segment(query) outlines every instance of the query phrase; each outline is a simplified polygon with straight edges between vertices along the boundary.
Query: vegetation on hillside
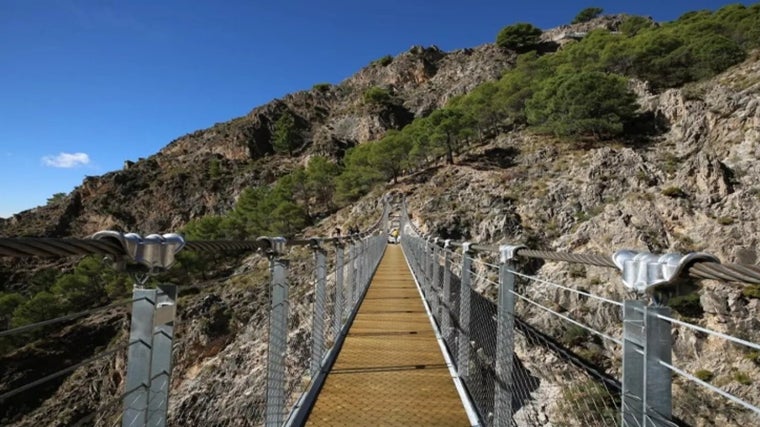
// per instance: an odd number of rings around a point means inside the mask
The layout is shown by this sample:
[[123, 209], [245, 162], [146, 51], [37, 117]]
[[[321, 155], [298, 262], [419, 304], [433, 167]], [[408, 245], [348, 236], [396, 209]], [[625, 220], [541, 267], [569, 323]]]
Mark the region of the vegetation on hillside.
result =
[[285, 152], [290, 155], [301, 145], [302, 141], [300, 133], [296, 124], [295, 119], [291, 113], [285, 113], [277, 120], [274, 126], [273, 143], [273, 147], [276, 152]]
[[572, 21], [571, 23], [575, 24], [587, 22], [597, 17], [602, 14], [603, 10], [602, 8], [594, 7], [589, 7], [580, 11]]
[[229, 238], [238, 239], [246, 239], [266, 235], [292, 236], [309, 224], [318, 216], [334, 209], [333, 196], [339, 171], [338, 166], [326, 158], [317, 156], [311, 158], [306, 168], [299, 168], [280, 178], [270, 187], [252, 187], [243, 191], [233, 209], [225, 215], [210, 215], [189, 222], [184, 229], [185, 236], [189, 239], [200, 240], [208, 240]]
[[[24, 295], [14, 292], [0, 292], [0, 329], [6, 329], [19, 327], [104, 305], [116, 299], [126, 296], [131, 287], [130, 279], [124, 275], [119, 273], [96, 256], [89, 256], [80, 260], [71, 272], [61, 274], [51, 269], [40, 270], [30, 278], [28, 287]], [[45, 328], [38, 328], [29, 333], [0, 338], [0, 354], [18, 346], [26, 343], [29, 338], [41, 336], [45, 332]]]
[[500, 47], [517, 51], [518, 52], [525, 52], [536, 48], [540, 41], [540, 37], [543, 31], [529, 23], [517, 23], [503, 28], [498, 34], [496, 40], [496, 44]]
[[[649, 19], [633, 16], [626, 18], [618, 32], [596, 30], [580, 41], [566, 46], [556, 53], [541, 55], [534, 50], [538, 47], [537, 27], [524, 23], [507, 26], [497, 36], [497, 45], [524, 53], [519, 57], [515, 69], [505, 73], [499, 81], [483, 84], [467, 95], [454, 99], [447, 106], [413, 122], [399, 132], [391, 131], [382, 139], [357, 146], [347, 152], [337, 184], [336, 198], [339, 203], [350, 202], [367, 193], [375, 184], [397, 179], [400, 173], [425, 167], [440, 157], [453, 164], [455, 154], [474, 142], [517, 126], [583, 141], [590, 139], [600, 141], [623, 138], [636, 141], [637, 104], [627, 84], [630, 78], [647, 81], [653, 91], [664, 90], [711, 77], [744, 60], [750, 50], [760, 47], [760, 3], [752, 6], [730, 5], [713, 13], [706, 11], [687, 13], [675, 21], [656, 26]], [[575, 21], [584, 22], [601, 14], [599, 8], [588, 8], [580, 12]], [[364, 98], [381, 99], [380, 91], [373, 91]]]
[[[253, 237], [267, 234], [292, 235], [318, 217], [367, 194], [375, 185], [396, 180], [403, 174], [426, 167], [442, 158], [451, 165], [456, 155], [469, 145], [516, 127], [580, 141], [637, 140], [638, 107], [628, 83], [631, 78], [647, 81], [653, 91], [662, 90], [711, 77], [744, 59], [749, 50], [760, 47], [760, 3], [749, 7], [733, 4], [713, 13], [706, 11], [687, 13], [675, 21], [657, 26], [647, 18], [628, 16], [617, 31], [595, 30], [579, 41], [550, 54], [538, 54], [540, 30], [527, 22], [506, 26], [497, 36], [498, 46], [522, 52], [515, 67], [504, 74], [500, 80], [483, 84], [467, 95], [453, 99], [447, 106], [417, 119], [399, 131], [389, 131], [383, 138], [350, 148], [339, 166], [323, 158], [312, 159], [307, 168], [297, 170], [277, 181], [272, 187], [245, 190], [233, 210], [228, 215], [207, 217], [187, 224], [186, 233], [193, 238]], [[292, 116], [285, 114], [275, 125], [275, 147], [278, 152], [291, 152], [301, 144]], [[386, 105], [395, 101], [392, 92], [384, 87], [371, 87], [362, 94], [365, 105]], [[586, 8], [576, 16], [575, 22], [586, 22], [603, 12], [598, 8]], [[384, 57], [376, 63], [386, 66], [393, 58]]]

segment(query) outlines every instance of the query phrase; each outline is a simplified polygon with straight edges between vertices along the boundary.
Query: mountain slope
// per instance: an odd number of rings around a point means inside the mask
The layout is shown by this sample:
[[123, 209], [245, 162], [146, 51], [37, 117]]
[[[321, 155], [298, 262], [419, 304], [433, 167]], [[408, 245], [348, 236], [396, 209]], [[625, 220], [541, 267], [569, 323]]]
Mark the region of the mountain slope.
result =
[[[50, 205], [23, 212], [0, 224], [0, 235], [11, 236], [18, 235], [55, 237], [88, 235], [103, 229], [112, 229], [148, 233], [177, 231], [189, 220], [206, 214], [227, 212], [244, 188], [269, 184], [311, 155], [318, 154], [339, 158], [348, 147], [380, 137], [389, 129], [399, 129], [418, 116], [440, 107], [453, 97], [467, 92], [481, 83], [498, 78], [513, 62], [514, 54], [489, 45], [446, 53], [435, 47], [424, 48], [416, 46], [392, 59], [389, 64], [373, 63], [338, 85], [318, 85], [313, 89], [292, 94], [254, 109], [247, 115], [179, 138], [154, 155], [136, 162], [125, 162], [125, 168], [97, 177], [89, 177], [68, 196]], [[285, 111], [295, 115], [304, 142], [295, 158], [273, 154], [272, 139], [274, 123]], [[364, 92], [373, 87], [383, 87], [391, 91], [395, 99], [390, 106], [367, 105], [363, 99]]]

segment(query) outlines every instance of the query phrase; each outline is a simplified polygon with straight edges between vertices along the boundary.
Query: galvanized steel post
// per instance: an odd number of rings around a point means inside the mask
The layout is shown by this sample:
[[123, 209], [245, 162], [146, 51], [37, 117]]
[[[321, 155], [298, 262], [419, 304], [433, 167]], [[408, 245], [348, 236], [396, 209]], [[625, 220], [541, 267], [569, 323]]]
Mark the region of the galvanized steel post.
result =
[[462, 257], [461, 276], [459, 292], [459, 323], [460, 327], [458, 331], [457, 340], [458, 355], [457, 360], [458, 375], [463, 378], [469, 378], [470, 340], [470, 328], [471, 272], [470, 243], [465, 241], [462, 245]]
[[440, 292], [441, 284], [439, 256], [440, 256], [440, 248], [438, 244], [438, 238], [435, 237], [432, 249], [432, 276], [431, 287], [432, 291], [428, 299], [431, 305], [431, 309], [436, 322], [440, 323], [441, 319], [440, 312]]
[[644, 338], [644, 320], [645, 304], [641, 301], [630, 300], [624, 301], [623, 312], [623, 335], [622, 402], [621, 406], [622, 422], [623, 427], [644, 426], [643, 416], [644, 374], [644, 356], [643, 352]]
[[269, 324], [269, 336], [265, 419], [266, 426], [270, 427], [281, 426], [284, 420], [285, 392], [285, 355], [287, 348], [288, 324], [288, 288], [287, 275], [288, 261], [282, 258], [285, 248], [285, 238], [265, 238], [270, 243], [269, 250], [271, 280], [270, 295], [271, 300]]
[[671, 363], [672, 355], [671, 324], [659, 317], [670, 317], [670, 307], [646, 306], [642, 301], [624, 301], [623, 334], [623, 392], [621, 408], [623, 427], [642, 426], [671, 426], [672, 406], [671, 371], [659, 362]]
[[123, 405], [122, 426], [165, 426], [170, 382], [173, 330], [176, 312], [176, 285], [160, 285], [158, 289], [144, 289], [143, 287], [148, 277], [171, 267], [175, 260], [175, 256], [185, 245], [184, 239], [177, 234], [149, 235], [144, 238], [134, 233], [123, 234], [115, 231], [102, 231], [94, 235], [93, 239], [107, 239], [117, 241], [124, 248], [125, 258], [117, 260], [115, 264], [120, 269], [126, 266], [126, 259], [143, 265], [148, 268], [147, 274], [138, 280], [133, 290], [133, 299], [125, 385], [126, 391], [122, 400]]
[[515, 280], [514, 270], [516, 266], [514, 260], [517, 250], [522, 247], [504, 245], [499, 247], [500, 253], [499, 288], [498, 293], [496, 349], [495, 360], [495, 367], [494, 426], [510, 426], [512, 418], [512, 386], [511, 381], [513, 366], [514, 338]]
[[171, 382], [173, 332], [176, 313], [177, 285], [163, 284], [158, 287], [155, 310], [153, 320], [153, 339], [151, 365], [150, 393], [148, 403], [148, 425], [160, 427], [166, 425], [167, 417], [169, 393]]
[[361, 248], [361, 256], [359, 260], [359, 275], [360, 279], [359, 284], [357, 295], [357, 302], [358, 300], [358, 296], [362, 294], [365, 288], [367, 277], [366, 278], [367, 270], [366, 265], [368, 254], [367, 239], [363, 237], [360, 242]]
[[432, 245], [430, 242], [430, 237], [425, 240], [425, 249], [423, 262], [424, 268], [424, 273], [425, 295], [426, 299], [430, 300], [430, 295], [432, 287]]
[[122, 426], [166, 426], [166, 420], [172, 364], [171, 363], [173, 332], [176, 310], [176, 300], [177, 290], [175, 285], [160, 285], [158, 289], [144, 289], [136, 286], [133, 292], [133, 300], [128, 359], [126, 385], [126, 393], [123, 399], [124, 410], [122, 420]]
[[[345, 259], [343, 264], [344, 276], [342, 290], [343, 294], [341, 298], [343, 302], [343, 311], [341, 314], [342, 319], [345, 318], [346, 310], [350, 308], [350, 292], [352, 279], [351, 274], [352, 246], [352, 242], [348, 240], [345, 247]], [[341, 320], [342, 325], [343, 320]]]
[[157, 290], [139, 288], [136, 284], [133, 293], [133, 299], [128, 352], [127, 359], [127, 371], [125, 383], [126, 393], [123, 402], [124, 407], [122, 421], [122, 426], [143, 426], [147, 424], [148, 415], [147, 411], [150, 391], [153, 342], [154, 316], [155, 312]]
[[444, 339], [448, 344], [452, 338], [451, 317], [451, 311], [454, 307], [454, 302], [451, 297], [451, 257], [449, 248], [450, 246], [450, 240], [445, 240], [443, 249], [444, 257], [443, 284], [442, 311], [441, 328]]
[[343, 301], [344, 273], [344, 249], [341, 242], [336, 242], [336, 256], [335, 283], [333, 332], [335, 339], [339, 336], [342, 325]]
[[324, 332], [326, 296], [326, 254], [317, 241], [311, 243], [314, 251], [315, 263], [315, 295], [312, 324], [311, 373], [312, 379], [318, 374], [322, 362], [324, 346]]
[[349, 313], [353, 308], [357, 300], [358, 296], [358, 290], [361, 278], [360, 275], [360, 271], [358, 267], [361, 256], [361, 240], [353, 242], [353, 258], [351, 263], [352, 275], [353, 280], [351, 290], [351, 295]]
[[612, 260], [622, 273], [622, 281], [625, 288], [642, 295], [649, 294], [655, 302], [656, 306], [646, 306], [642, 301], [625, 301], [623, 308], [623, 382], [621, 413], [622, 422], [625, 427], [656, 426], [672, 425], [672, 389], [670, 365], [672, 360], [672, 347], [671, 324], [666, 319], [670, 317], [670, 308], [657, 305], [659, 297], [678, 293], [679, 284], [689, 265], [695, 262], [720, 262], [716, 257], [705, 253], [672, 253], [660, 255], [629, 250], [619, 250], [614, 253]]

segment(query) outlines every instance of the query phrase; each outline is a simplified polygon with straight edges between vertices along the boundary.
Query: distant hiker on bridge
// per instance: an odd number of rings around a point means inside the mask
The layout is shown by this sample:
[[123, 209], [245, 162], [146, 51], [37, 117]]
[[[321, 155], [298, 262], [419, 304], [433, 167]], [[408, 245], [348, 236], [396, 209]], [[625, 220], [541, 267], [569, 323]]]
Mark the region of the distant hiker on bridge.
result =
[[399, 230], [396, 228], [394, 228], [391, 232], [390, 234], [391, 236], [390, 242], [393, 243], [399, 243]]

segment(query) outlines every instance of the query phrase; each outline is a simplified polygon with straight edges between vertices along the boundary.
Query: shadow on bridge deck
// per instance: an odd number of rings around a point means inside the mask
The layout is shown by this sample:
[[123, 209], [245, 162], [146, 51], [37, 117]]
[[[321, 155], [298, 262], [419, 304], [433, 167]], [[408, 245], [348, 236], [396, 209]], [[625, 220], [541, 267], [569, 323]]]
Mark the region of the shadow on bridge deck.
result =
[[399, 246], [390, 245], [387, 249], [352, 325], [336, 361], [312, 409], [307, 425], [447, 425], [466, 426], [470, 424], [442, 354], [414, 281]]

